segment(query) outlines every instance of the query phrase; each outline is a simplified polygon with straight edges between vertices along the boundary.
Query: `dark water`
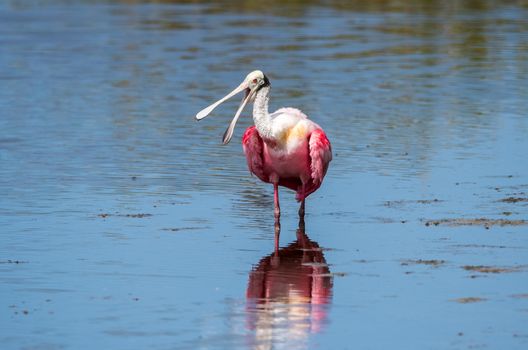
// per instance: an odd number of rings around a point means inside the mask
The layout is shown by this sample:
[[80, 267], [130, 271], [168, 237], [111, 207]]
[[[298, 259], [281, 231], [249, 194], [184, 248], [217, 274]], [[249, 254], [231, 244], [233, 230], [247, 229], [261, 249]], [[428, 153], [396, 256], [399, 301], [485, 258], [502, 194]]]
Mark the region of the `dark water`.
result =
[[[524, 349], [528, 348], [528, 227], [523, 220], [528, 220], [528, 7], [520, 2], [439, 1], [297, 2], [186, 3], [129, 1], [3, 1], [0, 6], [0, 341], [3, 349], [306, 349], [378, 349], [382, 348], [459, 349]], [[249, 175], [238, 139], [252, 120], [246, 111], [230, 145], [221, 147], [221, 137], [239, 102], [233, 101], [199, 124], [192, 119], [197, 112], [238, 85], [247, 72], [261, 68], [273, 83], [271, 107], [297, 106], [323, 127], [333, 143], [334, 159], [322, 188], [308, 199], [305, 232], [297, 227], [297, 205], [290, 190], [282, 190], [281, 251], [273, 254], [273, 189]]]

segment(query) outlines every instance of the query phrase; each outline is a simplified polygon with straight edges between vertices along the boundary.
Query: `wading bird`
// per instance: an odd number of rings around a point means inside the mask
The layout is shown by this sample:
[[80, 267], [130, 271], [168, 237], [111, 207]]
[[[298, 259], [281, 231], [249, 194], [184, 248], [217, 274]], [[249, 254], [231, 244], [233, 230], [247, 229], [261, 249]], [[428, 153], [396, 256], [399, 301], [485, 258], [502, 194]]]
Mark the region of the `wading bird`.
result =
[[202, 110], [196, 116], [196, 120], [201, 120], [210, 114], [218, 105], [244, 90], [245, 95], [235, 115], [223, 137], [223, 143], [227, 144], [232, 138], [235, 125], [247, 102], [254, 102], [253, 111], [253, 118], [255, 125], [248, 128], [245, 132], [242, 139], [243, 149], [246, 156], [249, 170], [261, 180], [274, 185], [275, 220], [279, 224], [280, 212], [278, 186], [283, 186], [296, 191], [296, 199], [301, 202], [299, 216], [304, 219], [305, 203], [306, 197], [318, 189], [322, 182], [332, 157], [330, 142], [320, 126], [308, 119], [306, 115], [296, 108], [282, 108], [270, 114], [268, 110], [270, 83], [267, 77], [261, 71], [257, 70], [248, 74], [242, 83], [225, 97]]

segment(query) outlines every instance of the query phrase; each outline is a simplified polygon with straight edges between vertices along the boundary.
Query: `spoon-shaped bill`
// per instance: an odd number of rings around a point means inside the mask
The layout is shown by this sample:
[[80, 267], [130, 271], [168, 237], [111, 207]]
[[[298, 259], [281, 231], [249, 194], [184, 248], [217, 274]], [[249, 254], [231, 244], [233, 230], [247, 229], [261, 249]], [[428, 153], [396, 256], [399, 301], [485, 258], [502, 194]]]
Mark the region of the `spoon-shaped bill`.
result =
[[233, 135], [234, 129], [237, 122], [241, 114], [241, 113], [249, 100], [251, 99], [254, 94], [256, 90], [252, 90], [247, 93], [245, 97], [242, 101], [235, 115], [230, 124], [226, 130], [223, 137], [223, 143], [224, 145], [229, 143]]
[[235, 95], [241, 92], [246, 88], [247, 88], [247, 84], [246, 83], [242, 83], [236, 88], [226, 96], [197, 113], [195, 119], [200, 120], [206, 117], [219, 105]]

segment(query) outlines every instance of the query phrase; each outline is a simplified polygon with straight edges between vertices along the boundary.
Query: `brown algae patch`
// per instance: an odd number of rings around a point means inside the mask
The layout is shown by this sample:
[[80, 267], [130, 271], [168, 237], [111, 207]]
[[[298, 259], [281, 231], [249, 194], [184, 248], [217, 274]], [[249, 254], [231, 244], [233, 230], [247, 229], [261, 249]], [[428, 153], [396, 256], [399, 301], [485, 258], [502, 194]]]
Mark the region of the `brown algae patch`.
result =
[[150, 217], [153, 215], [151, 214], [146, 213], [128, 214], [120, 214], [118, 213], [114, 214], [106, 213], [103, 213], [96, 215], [101, 218], [106, 218], [112, 216], [124, 217], [133, 218], [141, 218]]
[[120, 216], [122, 216], [134, 218], [138, 218], [151, 217], [152, 215], [153, 214], [143, 213], [140, 213], [136, 214], [125, 214]]
[[528, 198], [518, 197], [506, 197], [508, 198], [501, 199], [500, 202], [510, 203], [527, 202], [528, 202]]
[[523, 293], [521, 294], [517, 294], [511, 295], [512, 298], [519, 299], [528, 299], [528, 293]]
[[335, 272], [331, 273], [331, 276], [341, 277], [345, 277], [348, 276], [348, 273], [344, 272]]
[[445, 260], [441, 260], [435, 259], [427, 260], [420, 259], [416, 260], [403, 260], [401, 263], [402, 266], [414, 265], [418, 264], [431, 266], [435, 267], [439, 267], [445, 263]]
[[460, 267], [464, 269], [464, 270], [473, 272], [488, 273], [498, 274], [499, 273], [507, 273], [518, 272], [522, 270], [522, 266], [510, 267], [498, 267], [494, 266], [474, 265], [466, 265]]
[[403, 206], [407, 204], [431, 204], [444, 202], [445, 201], [441, 200], [434, 198], [436, 199], [418, 200], [402, 200], [386, 201], [384, 202], [384, 206], [390, 207], [394, 207]]
[[7, 259], [9, 260], [4, 260], [0, 261], [0, 264], [24, 264], [29, 262], [27, 261], [15, 260]]
[[163, 228], [160, 230], [165, 231], [174, 232], [187, 231], [208, 229], [210, 227], [176, 227], [172, 228]]
[[517, 226], [528, 225], [528, 221], [524, 220], [493, 219], [485, 218], [475, 218], [471, 219], [457, 218], [452, 219], [447, 219], [429, 220], [425, 221], [425, 226], [437, 226], [441, 225], [454, 226], [482, 226], [486, 228], [489, 228], [493, 226]]
[[462, 298], [459, 298], [450, 300], [452, 301], [463, 304], [473, 303], [485, 301], [486, 300], [485, 298], [475, 297], [466, 297]]

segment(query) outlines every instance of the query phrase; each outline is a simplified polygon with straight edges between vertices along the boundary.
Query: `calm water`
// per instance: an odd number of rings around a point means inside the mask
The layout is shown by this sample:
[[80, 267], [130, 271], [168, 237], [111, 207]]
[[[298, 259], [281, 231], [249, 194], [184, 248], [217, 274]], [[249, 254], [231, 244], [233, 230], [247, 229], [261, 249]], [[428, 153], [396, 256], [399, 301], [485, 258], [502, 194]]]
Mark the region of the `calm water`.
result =
[[[418, 1], [370, 1], [341, 5], [325, 2], [249, 2], [231, 4], [124, 1], [7, 1], [0, 3], [0, 341], [3, 349], [450, 349], [524, 349], [528, 348], [528, 225], [510, 225], [528, 218], [528, 7], [513, 2]], [[273, 189], [248, 174], [239, 139], [251, 119], [246, 111], [229, 146], [221, 146], [221, 137], [239, 102], [231, 101], [201, 123], [194, 122], [194, 114], [232, 89], [253, 69], [264, 70], [273, 84], [271, 107], [297, 106], [323, 126], [333, 144], [334, 158], [323, 186], [307, 202], [306, 231], [299, 230], [293, 192], [282, 190], [281, 251], [273, 255]], [[498, 220], [486, 225], [449, 225], [442, 221], [479, 219]]]

